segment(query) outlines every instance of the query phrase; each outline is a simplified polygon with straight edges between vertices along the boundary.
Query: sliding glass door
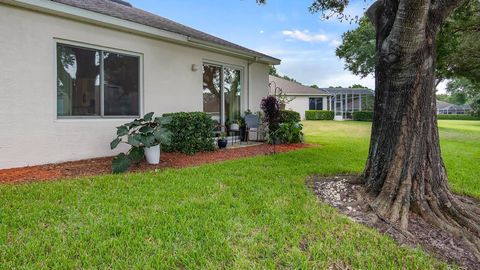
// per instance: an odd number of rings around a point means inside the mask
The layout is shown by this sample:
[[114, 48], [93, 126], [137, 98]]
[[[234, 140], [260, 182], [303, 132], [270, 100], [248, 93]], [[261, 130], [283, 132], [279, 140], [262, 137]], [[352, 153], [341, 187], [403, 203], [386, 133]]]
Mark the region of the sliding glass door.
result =
[[220, 66], [208, 65], [204, 65], [203, 68], [203, 111], [209, 114], [215, 120], [219, 123], [222, 121], [221, 116], [221, 95], [222, 69]]
[[217, 121], [219, 125], [225, 125], [236, 121], [240, 119], [241, 113], [242, 80], [242, 73], [241, 69], [229, 66], [225, 66], [212, 64], [203, 64], [203, 110], [210, 115]]

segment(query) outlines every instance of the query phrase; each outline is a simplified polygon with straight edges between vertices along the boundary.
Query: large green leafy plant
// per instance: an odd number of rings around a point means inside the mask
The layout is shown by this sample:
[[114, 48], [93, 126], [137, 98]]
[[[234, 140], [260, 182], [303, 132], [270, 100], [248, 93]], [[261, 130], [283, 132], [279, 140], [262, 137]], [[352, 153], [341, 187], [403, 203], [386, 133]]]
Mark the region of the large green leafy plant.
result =
[[171, 136], [171, 132], [164, 127], [171, 122], [171, 117], [154, 117], [154, 113], [152, 112], [145, 115], [144, 117], [122, 125], [117, 128], [117, 137], [110, 144], [112, 150], [122, 143], [127, 144], [131, 146], [130, 150], [126, 153], [121, 153], [114, 158], [112, 162], [112, 171], [115, 173], [125, 172], [132, 164], [140, 162], [144, 157], [144, 147], [151, 147], [162, 144], [169, 144]]
[[276, 130], [276, 134], [275, 138], [276, 138], [282, 143], [290, 144], [293, 143], [299, 143], [303, 142], [303, 131], [302, 133], [303, 126], [301, 123], [295, 122], [288, 122], [284, 123], [280, 123], [279, 126], [280, 127]]

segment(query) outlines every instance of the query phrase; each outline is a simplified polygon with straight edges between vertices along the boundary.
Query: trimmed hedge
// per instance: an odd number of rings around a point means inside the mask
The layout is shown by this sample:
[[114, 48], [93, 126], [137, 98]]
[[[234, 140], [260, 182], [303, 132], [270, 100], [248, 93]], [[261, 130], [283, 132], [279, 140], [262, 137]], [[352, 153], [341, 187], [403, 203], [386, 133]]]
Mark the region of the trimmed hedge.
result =
[[449, 114], [451, 115], [445, 114], [439, 114], [438, 116], [437, 114], [437, 119], [440, 120], [480, 120], [480, 117], [478, 117], [470, 115], [459, 115]]
[[180, 112], [178, 113], [169, 113], [162, 115], [171, 117], [172, 121], [168, 124], [164, 126], [172, 132], [171, 141], [169, 145], [162, 145], [162, 150], [169, 152], [179, 152], [192, 155], [198, 152], [207, 151], [214, 151], [214, 140], [213, 131], [215, 127], [214, 121], [212, 119], [209, 115], [203, 112]]
[[301, 117], [299, 113], [291, 110], [281, 110], [280, 113], [279, 118], [279, 122], [282, 123], [297, 123], [301, 121]]
[[319, 110], [309, 110], [305, 112], [306, 121], [307, 120], [333, 120], [334, 118], [334, 113], [333, 111]]
[[369, 122], [373, 121], [373, 112], [369, 111], [360, 111], [356, 112], [353, 112], [353, 114], [352, 116], [354, 121], [369, 121]]

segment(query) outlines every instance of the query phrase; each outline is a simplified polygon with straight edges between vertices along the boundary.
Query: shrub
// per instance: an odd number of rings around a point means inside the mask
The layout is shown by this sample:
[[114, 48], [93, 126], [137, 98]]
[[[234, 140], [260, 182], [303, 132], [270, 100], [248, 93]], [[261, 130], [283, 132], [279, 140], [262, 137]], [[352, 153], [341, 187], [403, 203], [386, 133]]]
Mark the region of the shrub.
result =
[[264, 114], [264, 119], [268, 126], [269, 131], [270, 135], [274, 134], [274, 132], [278, 129], [279, 125], [280, 108], [279, 103], [276, 97], [271, 95], [262, 99], [261, 104], [261, 109], [263, 110]]
[[164, 114], [163, 116], [171, 117], [171, 122], [165, 126], [172, 134], [170, 145], [162, 145], [164, 150], [168, 152], [179, 152], [191, 155], [203, 151], [214, 151], [214, 144], [213, 131], [215, 127], [214, 121], [212, 119], [209, 115], [203, 112], [180, 112], [178, 113], [172, 113]]
[[121, 143], [129, 144], [131, 147], [127, 153], [121, 153], [114, 158], [112, 162], [112, 169], [113, 173], [118, 173], [125, 172], [129, 168], [131, 164], [140, 162], [144, 157], [144, 147], [150, 147], [162, 144], [169, 145], [172, 134], [164, 127], [170, 123], [171, 119], [170, 117], [153, 117], [154, 113], [152, 112], [145, 115], [144, 117], [125, 124], [121, 126], [117, 127], [117, 138], [113, 140], [110, 144], [112, 150], [116, 148]]
[[282, 143], [299, 143], [303, 141], [303, 135], [302, 128], [303, 130], [303, 125], [297, 122], [290, 122], [288, 123], [280, 123], [279, 127], [274, 137], [280, 141]]
[[373, 112], [369, 111], [359, 111], [357, 112], [353, 112], [353, 120], [356, 121], [373, 121]]
[[333, 111], [317, 110], [309, 110], [305, 112], [306, 120], [333, 120], [334, 118], [334, 113]]
[[457, 115], [449, 114], [451, 115], [443, 114], [439, 114], [438, 116], [437, 114], [437, 119], [442, 120], [480, 120], [480, 117], [478, 117], [470, 115]]
[[279, 116], [279, 122], [282, 123], [299, 123], [301, 120], [300, 114], [297, 112], [290, 110], [281, 110]]

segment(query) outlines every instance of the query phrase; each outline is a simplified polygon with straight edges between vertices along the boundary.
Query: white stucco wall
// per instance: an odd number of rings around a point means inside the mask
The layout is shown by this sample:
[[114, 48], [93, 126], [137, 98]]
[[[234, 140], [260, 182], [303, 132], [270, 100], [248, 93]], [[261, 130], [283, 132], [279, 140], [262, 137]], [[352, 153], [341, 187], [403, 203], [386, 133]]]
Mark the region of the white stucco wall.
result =
[[[180, 111], [202, 111], [202, 64], [205, 60], [234, 65], [244, 68], [243, 112], [249, 106], [254, 111], [258, 110], [261, 97], [267, 96], [268, 72], [267, 64], [254, 63], [249, 65], [247, 60], [233, 57], [153, 39], [30, 11], [0, 4], [0, 125], [0, 168], [8, 168], [114, 155], [109, 146], [109, 142], [114, 138], [116, 127], [130, 120], [123, 119], [64, 120], [56, 117], [56, 72], [55, 45], [58, 40], [65, 40], [98, 46], [103, 48], [138, 53], [143, 57], [143, 100], [142, 113], [153, 111], [157, 114]], [[194, 72], [190, 69], [193, 63], [198, 65], [198, 71]]]
[[[286, 109], [292, 110], [297, 112], [300, 113], [302, 121], [303, 120], [305, 120], [305, 111], [309, 110], [309, 100], [310, 96], [294, 96], [289, 97], [291, 98], [295, 98], [286, 105]], [[312, 97], [322, 97], [323, 99], [323, 110], [327, 110], [327, 96], [311, 96]]]

